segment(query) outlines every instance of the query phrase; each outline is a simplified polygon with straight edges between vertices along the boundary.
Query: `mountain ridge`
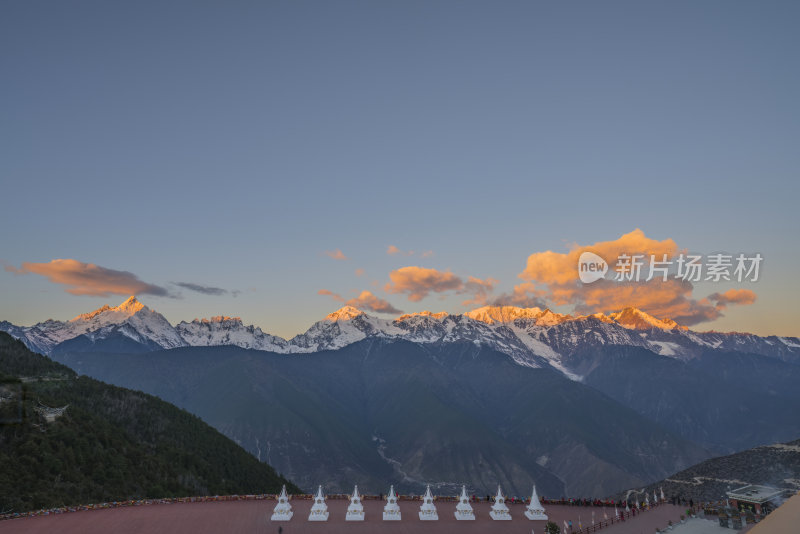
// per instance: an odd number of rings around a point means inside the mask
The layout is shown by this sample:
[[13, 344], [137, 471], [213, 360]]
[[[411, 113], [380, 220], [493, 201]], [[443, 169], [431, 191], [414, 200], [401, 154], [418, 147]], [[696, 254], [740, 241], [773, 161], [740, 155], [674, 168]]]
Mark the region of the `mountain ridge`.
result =
[[641, 310], [629, 307], [610, 314], [575, 315], [560, 314], [547, 309], [506, 306], [486, 306], [460, 314], [422, 312], [402, 315], [394, 319], [378, 318], [352, 306], [344, 306], [311, 325], [307, 331], [288, 340], [265, 332], [260, 327], [244, 324], [241, 318], [220, 316], [172, 325], [162, 315], [146, 306], [132, 296], [117, 307], [105, 306], [67, 321], [48, 320], [29, 327], [16, 326], [6, 321], [0, 322], [0, 329], [23, 341], [32, 350], [48, 354], [69, 351], [125, 350], [136, 352], [192, 346], [230, 346], [288, 354], [315, 352], [340, 348], [366, 338], [402, 339], [419, 343], [467, 341], [484, 344], [511, 356], [519, 365], [535, 367], [549, 366], [576, 380], [582, 377], [564, 363], [571, 354], [598, 345], [621, 345], [641, 347], [658, 355], [688, 360], [710, 348], [758, 354], [800, 364], [800, 339], [795, 337], [761, 336], [743, 333], [695, 332], [667, 318], [658, 319]]

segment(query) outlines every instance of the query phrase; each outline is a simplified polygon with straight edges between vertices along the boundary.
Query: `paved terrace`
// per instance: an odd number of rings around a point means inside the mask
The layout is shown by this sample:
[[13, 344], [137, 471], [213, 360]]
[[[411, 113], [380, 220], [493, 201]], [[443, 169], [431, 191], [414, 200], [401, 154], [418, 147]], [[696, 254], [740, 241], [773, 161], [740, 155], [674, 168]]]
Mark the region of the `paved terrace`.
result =
[[[472, 502], [476, 521], [456, 521], [454, 515], [456, 502], [436, 501], [439, 521], [420, 521], [417, 514], [421, 501], [399, 501], [403, 520], [396, 522], [382, 520], [383, 501], [364, 500], [365, 522], [348, 522], [344, 520], [349, 501], [344, 499], [328, 499], [329, 521], [312, 523], [307, 520], [312, 500], [291, 499], [294, 515], [290, 522], [271, 522], [269, 518], [276, 503], [275, 499], [159, 504], [81, 511], [0, 521], [0, 534], [26, 533], [97, 534], [113, 533], [118, 534], [140, 533], [157, 534], [230, 534], [277, 533], [280, 525], [284, 534], [364, 534], [379, 533], [402, 534], [447, 533], [472, 534], [491, 532], [514, 534], [544, 534], [544, 521], [531, 521], [524, 517], [525, 504], [507, 504], [513, 519], [509, 521], [494, 521], [488, 516], [492, 502]], [[579, 515], [586, 534], [591, 532], [592, 510], [595, 512], [596, 531], [605, 534], [653, 534], [656, 528], [665, 528], [669, 520], [677, 523], [685, 507], [663, 504], [623, 521], [599, 529], [603, 516], [603, 508], [562, 505], [544, 505], [547, 515], [563, 529], [563, 522], [572, 520], [574, 533], [578, 532]], [[614, 507], [605, 509], [611, 519], [614, 514]]]

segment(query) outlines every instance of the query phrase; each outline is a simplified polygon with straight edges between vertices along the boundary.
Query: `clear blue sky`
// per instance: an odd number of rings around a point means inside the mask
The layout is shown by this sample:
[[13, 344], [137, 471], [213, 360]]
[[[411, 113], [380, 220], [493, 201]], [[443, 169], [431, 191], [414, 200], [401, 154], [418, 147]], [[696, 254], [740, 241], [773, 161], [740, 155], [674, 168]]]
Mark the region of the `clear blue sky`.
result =
[[[341, 304], [316, 292], [325, 288], [348, 299], [366, 289], [400, 309], [463, 311], [464, 295], [442, 292], [417, 302], [384, 290], [391, 270], [412, 265], [499, 281], [493, 293], [510, 292], [531, 253], [614, 239], [639, 227], [652, 239], [673, 239], [680, 247], [699, 252], [760, 252], [766, 258], [755, 305], [731, 308], [707, 327], [798, 336], [798, 199], [800, 120], [799, 4], [795, 2], [343, 2], [105, 2], [7, 1], [0, 4], [0, 178], [3, 192], [0, 258], [10, 266], [68, 258], [130, 273], [183, 297], [142, 296], [142, 300], [174, 321], [221, 314], [236, 315], [273, 333], [292, 336]], [[0, 272], [0, 318], [27, 325], [50, 317], [64, 319], [125, 297], [72, 296], [42, 276]], [[175, 281], [242, 291], [212, 296], [174, 287]], [[414, 256], [386, 255], [388, 245], [415, 251]], [[336, 261], [323, 253], [338, 248], [349, 260]], [[700, 286], [694, 297], [729, 288]]]

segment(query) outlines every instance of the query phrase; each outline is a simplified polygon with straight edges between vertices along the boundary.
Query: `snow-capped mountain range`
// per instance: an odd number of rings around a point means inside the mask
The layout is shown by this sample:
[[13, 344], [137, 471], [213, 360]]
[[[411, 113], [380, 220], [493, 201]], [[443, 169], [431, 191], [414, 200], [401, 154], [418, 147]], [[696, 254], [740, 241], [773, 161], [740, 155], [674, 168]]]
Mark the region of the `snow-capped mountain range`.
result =
[[0, 329], [23, 341], [32, 350], [48, 354], [61, 350], [103, 350], [103, 343], [113, 339], [122, 340], [141, 351], [193, 346], [223, 346], [228, 345], [287, 354], [334, 350], [367, 338], [403, 340], [418, 343], [442, 343], [467, 342], [488, 346], [512, 357], [518, 364], [530, 367], [552, 366], [573, 379], [581, 378], [569, 368], [569, 357], [577, 352], [597, 346], [619, 345], [640, 347], [666, 357], [689, 359], [707, 349], [754, 353], [794, 362], [800, 361], [800, 340], [796, 337], [761, 336], [739, 333], [695, 332], [668, 319], [658, 319], [638, 309], [627, 308], [615, 313], [578, 316], [555, 313], [548, 309], [486, 306], [461, 314], [423, 312], [404, 315], [392, 320], [371, 316], [351, 306], [345, 306], [312, 325], [306, 332], [288, 340], [264, 332], [258, 327], [244, 325], [240, 318], [220, 316], [172, 325], [162, 315], [131, 297], [117, 307], [105, 306], [67, 321], [48, 320], [29, 327], [16, 326], [6, 321], [0, 322]]

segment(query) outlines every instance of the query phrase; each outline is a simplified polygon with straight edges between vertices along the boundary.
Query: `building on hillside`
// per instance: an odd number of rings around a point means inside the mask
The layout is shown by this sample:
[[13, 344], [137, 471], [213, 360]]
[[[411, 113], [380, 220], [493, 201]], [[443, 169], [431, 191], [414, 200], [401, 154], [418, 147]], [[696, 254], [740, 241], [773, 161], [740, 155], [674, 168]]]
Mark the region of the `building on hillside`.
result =
[[757, 485], [748, 485], [726, 493], [731, 505], [731, 506], [743, 511], [749, 510], [760, 515], [764, 515], [770, 512], [779, 506], [784, 500], [786, 496], [786, 490], [778, 489], [773, 487]]

